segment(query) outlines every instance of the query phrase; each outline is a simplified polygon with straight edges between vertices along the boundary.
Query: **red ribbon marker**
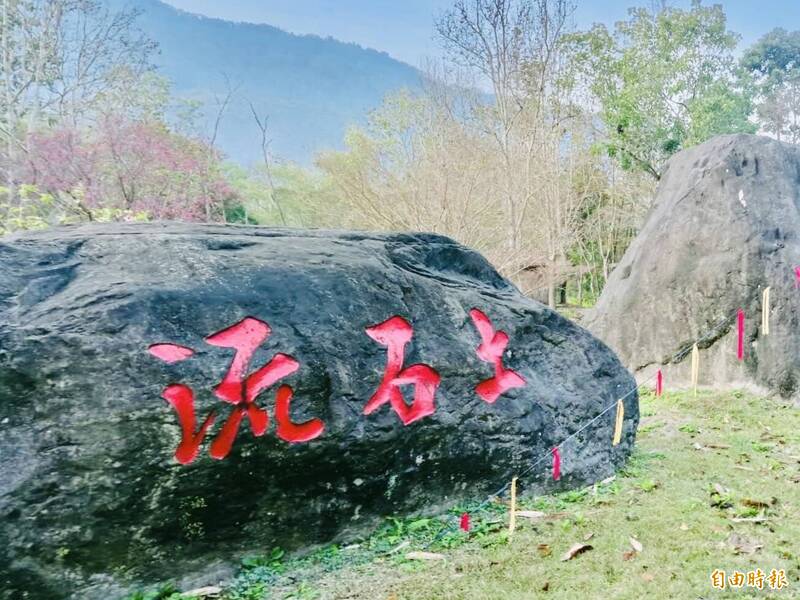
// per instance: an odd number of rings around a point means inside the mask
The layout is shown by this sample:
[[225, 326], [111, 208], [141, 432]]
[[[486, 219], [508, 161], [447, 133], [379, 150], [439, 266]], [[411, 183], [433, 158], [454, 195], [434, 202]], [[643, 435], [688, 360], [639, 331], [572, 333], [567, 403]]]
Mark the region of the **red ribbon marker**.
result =
[[658, 397], [662, 396], [663, 392], [663, 378], [662, 371], [659, 369], [657, 372], [656, 384], [655, 395]]
[[796, 275], [795, 284], [795, 289], [796, 289], [800, 288], [800, 266], [796, 267], [795, 268], [795, 277]]
[[743, 360], [744, 356], [744, 329], [745, 315], [743, 310], [740, 308], [737, 314], [738, 328], [737, 358], [739, 361]]
[[557, 446], [552, 449], [553, 461], [553, 472], [552, 476], [554, 481], [558, 481], [560, 479], [561, 471], [561, 461], [559, 451]]
[[470, 532], [470, 517], [468, 513], [462, 513], [460, 520], [460, 529], [465, 532]]

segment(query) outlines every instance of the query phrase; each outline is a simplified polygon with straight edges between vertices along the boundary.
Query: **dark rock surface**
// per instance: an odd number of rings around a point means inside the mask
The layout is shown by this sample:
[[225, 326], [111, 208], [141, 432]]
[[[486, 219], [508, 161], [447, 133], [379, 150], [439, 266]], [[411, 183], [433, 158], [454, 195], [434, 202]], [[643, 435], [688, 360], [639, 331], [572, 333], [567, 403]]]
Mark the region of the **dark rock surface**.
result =
[[[693, 340], [700, 339], [700, 386], [745, 387], [773, 392], [787, 398], [800, 399], [800, 290], [795, 287], [795, 267], [800, 266], [800, 148], [761, 136], [731, 135], [716, 138], [673, 156], [659, 186], [654, 207], [641, 231], [612, 274], [594, 311], [584, 321], [589, 329], [610, 345], [641, 381], [663, 366], [666, 387], [685, 386], [690, 382], [690, 355], [676, 362], [670, 358], [689, 349]], [[745, 361], [737, 361], [736, 311], [745, 310]], [[766, 337], [761, 330], [762, 291], [768, 285], [771, 289], [770, 333]]]
[[[216, 581], [246, 553], [293, 548], [350, 536], [389, 514], [423, 512], [489, 493], [633, 388], [634, 382], [610, 350], [586, 331], [523, 296], [476, 253], [436, 235], [388, 235], [169, 224], [78, 226], [0, 239], [0, 598], [118, 598], [131, 589], [169, 579], [192, 587]], [[623, 442], [612, 448], [613, 409], [562, 449], [562, 480], [553, 485], [547, 459], [521, 482], [528, 490], [575, 486], [606, 477], [630, 454], [638, 421], [638, 398], [627, 396]], [[403, 372], [405, 402], [393, 411], [391, 392], [374, 400], [371, 415], [362, 414], [381, 383], [387, 363], [387, 335], [409, 335], [398, 318], [368, 335], [365, 329], [400, 316], [414, 327], [401, 365], [426, 364]], [[504, 345], [484, 326], [489, 342], [476, 352], [481, 339], [469, 312], [478, 309], [511, 338], [502, 357], [503, 379], [514, 386], [490, 403], [477, 394], [476, 385], [493, 376], [492, 351]], [[222, 425], [244, 407], [248, 410], [228, 452]], [[237, 344], [255, 349], [249, 360], [242, 354], [223, 387]], [[195, 431], [213, 410], [217, 416], [203, 440]], [[262, 368], [272, 360], [284, 369], [271, 383]], [[187, 419], [188, 437], [182, 442], [177, 407]], [[252, 374], [246, 390], [257, 396], [249, 405], [240, 380]], [[197, 422], [189, 423], [192, 388]], [[414, 381], [426, 381], [413, 404]], [[295, 393], [286, 412], [287, 385]], [[479, 390], [493, 400], [491, 384]], [[284, 415], [275, 404], [282, 394]]]

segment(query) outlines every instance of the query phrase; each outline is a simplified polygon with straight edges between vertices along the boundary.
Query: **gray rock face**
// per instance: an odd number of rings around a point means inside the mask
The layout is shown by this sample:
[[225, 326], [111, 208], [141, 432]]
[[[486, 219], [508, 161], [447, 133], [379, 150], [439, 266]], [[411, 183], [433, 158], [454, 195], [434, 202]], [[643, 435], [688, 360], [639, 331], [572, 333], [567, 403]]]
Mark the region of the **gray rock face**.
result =
[[[611, 276], [595, 309], [586, 319], [587, 327], [611, 346], [639, 379], [649, 377], [656, 368], [663, 367], [666, 387], [688, 385], [691, 369], [688, 351], [693, 341], [700, 339], [700, 384], [718, 387], [747, 387], [774, 392], [786, 398], [800, 398], [800, 291], [795, 284], [795, 268], [800, 266], [800, 148], [767, 138], [747, 135], [720, 136], [672, 157], [658, 190], [654, 207], [642, 229]], [[770, 286], [770, 332], [766, 337], [761, 329], [762, 290]], [[736, 312], [741, 308], [745, 313], [744, 361], [738, 362]], [[673, 355], [687, 355], [672, 361]]]
[[[67, 228], [0, 239], [0, 598], [116, 598], [137, 587], [166, 579], [195, 586], [217, 581], [244, 553], [302, 546], [352, 536], [388, 514], [426, 512], [492, 492], [636, 385], [610, 350], [584, 330], [520, 294], [478, 254], [436, 235], [382, 235], [168, 224], [130, 224]], [[627, 396], [622, 443], [612, 448], [613, 409], [561, 449], [563, 479], [554, 485], [546, 459], [522, 482], [528, 490], [575, 486], [608, 476], [630, 454], [638, 421], [638, 399]]]

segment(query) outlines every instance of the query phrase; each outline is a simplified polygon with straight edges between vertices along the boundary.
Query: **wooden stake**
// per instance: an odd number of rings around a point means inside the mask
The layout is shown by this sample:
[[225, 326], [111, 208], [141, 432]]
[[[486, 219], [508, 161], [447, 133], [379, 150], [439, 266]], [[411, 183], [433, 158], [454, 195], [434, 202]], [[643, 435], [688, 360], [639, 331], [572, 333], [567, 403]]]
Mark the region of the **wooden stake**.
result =
[[761, 329], [764, 336], [769, 335], [769, 325], [770, 303], [770, 287], [766, 287], [763, 291], [762, 298], [762, 325]]
[[511, 499], [510, 504], [509, 527], [509, 542], [513, 536], [516, 526], [516, 501], [517, 481], [518, 477], [513, 477], [511, 483]]
[[624, 402], [620, 399], [617, 403], [616, 421], [612, 444], [614, 446], [620, 444], [623, 425], [624, 417]]
[[695, 397], [697, 394], [697, 389], [699, 377], [699, 350], [697, 344], [695, 343], [692, 348], [691, 365], [692, 372], [691, 373], [691, 380]]

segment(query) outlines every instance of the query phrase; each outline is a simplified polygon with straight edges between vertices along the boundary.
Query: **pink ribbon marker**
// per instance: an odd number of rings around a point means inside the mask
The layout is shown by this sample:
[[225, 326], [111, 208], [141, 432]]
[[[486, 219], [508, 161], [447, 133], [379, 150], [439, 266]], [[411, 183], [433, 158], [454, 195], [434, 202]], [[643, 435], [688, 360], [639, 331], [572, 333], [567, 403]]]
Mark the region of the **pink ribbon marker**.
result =
[[740, 308], [737, 314], [738, 329], [737, 352], [737, 359], [741, 361], [744, 357], [744, 329], [745, 315], [743, 310]]
[[460, 529], [465, 532], [470, 532], [470, 517], [468, 513], [462, 513], [460, 520]]
[[795, 284], [795, 289], [796, 289], [800, 288], [800, 266], [796, 267], [795, 268], [795, 277], [796, 275]]
[[554, 447], [552, 450], [553, 460], [553, 471], [552, 476], [554, 481], [558, 481], [560, 479], [561, 471], [561, 461], [558, 447]]

